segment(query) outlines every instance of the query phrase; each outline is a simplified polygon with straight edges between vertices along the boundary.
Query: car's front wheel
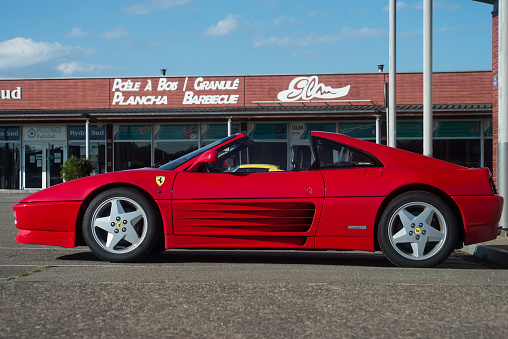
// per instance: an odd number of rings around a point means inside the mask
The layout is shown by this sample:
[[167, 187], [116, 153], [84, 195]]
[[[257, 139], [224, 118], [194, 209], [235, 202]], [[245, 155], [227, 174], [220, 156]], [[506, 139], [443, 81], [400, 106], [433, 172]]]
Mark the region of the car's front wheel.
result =
[[402, 194], [391, 201], [382, 215], [378, 229], [378, 239], [381, 250], [390, 261], [398, 266], [409, 267], [433, 267], [439, 265], [448, 257], [455, 247], [457, 240], [458, 234], [456, 217], [450, 207], [440, 198], [432, 193], [420, 191], [415, 191]]
[[85, 241], [94, 254], [104, 260], [115, 262], [127, 262], [139, 260], [153, 251], [158, 241], [157, 237], [161, 235], [159, 222], [151, 205], [143, 195], [136, 190], [128, 188], [114, 188], [101, 193], [91, 201], [85, 213], [83, 221], [83, 234]]

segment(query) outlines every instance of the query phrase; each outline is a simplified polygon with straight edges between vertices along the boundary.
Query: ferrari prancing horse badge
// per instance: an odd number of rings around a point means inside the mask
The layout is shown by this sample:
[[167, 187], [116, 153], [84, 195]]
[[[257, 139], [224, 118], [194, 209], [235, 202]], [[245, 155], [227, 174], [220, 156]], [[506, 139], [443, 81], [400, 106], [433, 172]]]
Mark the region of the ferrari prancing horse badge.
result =
[[165, 176], [157, 176], [156, 179], [157, 184], [160, 186], [162, 186], [164, 184], [165, 180]]

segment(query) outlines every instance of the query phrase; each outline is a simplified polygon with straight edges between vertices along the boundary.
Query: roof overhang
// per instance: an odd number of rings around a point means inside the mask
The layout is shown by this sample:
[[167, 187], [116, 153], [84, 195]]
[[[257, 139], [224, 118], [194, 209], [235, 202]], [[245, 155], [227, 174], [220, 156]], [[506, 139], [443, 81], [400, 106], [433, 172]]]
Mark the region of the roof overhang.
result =
[[[166, 121], [187, 119], [212, 120], [231, 118], [246, 120], [257, 119], [297, 119], [348, 118], [362, 119], [386, 115], [386, 107], [382, 105], [364, 105], [308, 106], [296, 105], [294, 106], [268, 106], [233, 108], [209, 108], [175, 109], [113, 109], [77, 110], [5, 110], [0, 113], [0, 121], [46, 121], [50, 120], [71, 121], [84, 121], [83, 115], [88, 114], [93, 120], [108, 122], [122, 122], [138, 120], [149, 120]], [[433, 115], [437, 117], [445, 116], [451, 118], [456, 114], [463, 116], [492, 117], [492, 104], [449, 104], [447, 105], [433, 105]], [[423, 104], [414, 105], [396, 105], [397, 117], [423, 116]]]

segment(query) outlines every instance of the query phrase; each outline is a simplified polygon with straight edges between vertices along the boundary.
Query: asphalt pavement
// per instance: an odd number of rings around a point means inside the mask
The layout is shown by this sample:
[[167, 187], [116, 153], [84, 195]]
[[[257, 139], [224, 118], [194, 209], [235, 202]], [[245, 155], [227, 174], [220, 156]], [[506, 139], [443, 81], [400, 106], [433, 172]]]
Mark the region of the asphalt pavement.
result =
[[411, 269], [395, 267], [379, 253], [324, 251], [320, 252], [276, 251], [169, 250], [138, 263], [116, 264], [100, 261], [84, 246], [71, 249], [48, 246], [19, 244], [14, 242], [16, 232], [11, 205], [28, 193], [8, 192], [0, 196], [0, 338], [57, 337], [130, 337], [253, 338], [330, 338], [371, 337], [375, 338], [412, 337], [481, 338], [508, 337], [508, 330], [503, 319], [508, 310], [506, 294], [508, 286], [508, 269], [503, 262], [491, 261], [492, 256], [477, 256], [478, 248], [492, 248], [499, 253], [508, 244], [508, 239], [505, 235], [492, 242], [453, 253], [440, 267], [429, 269]]

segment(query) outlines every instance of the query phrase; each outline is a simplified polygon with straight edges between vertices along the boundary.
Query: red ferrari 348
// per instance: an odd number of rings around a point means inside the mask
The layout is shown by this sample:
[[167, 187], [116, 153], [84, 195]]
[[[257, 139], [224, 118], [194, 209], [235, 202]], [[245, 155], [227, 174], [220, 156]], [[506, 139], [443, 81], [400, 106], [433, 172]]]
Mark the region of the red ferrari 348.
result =
[[410, 267], [433, 267], [444, 261], [455, 248], [496, 238], [503, 200], [497, 193], [488, 168], [470, 169], [439, 160], [338, 134], [313, 131], [309, 137], [310, 144], [305, 153], [303, 148], [297, 149], [291, 160], [291, 168], [284, 171], [267, 171], [266, 159], [260, 159], [255, 142], [242, 134], [235, 134], [199, 149], [157, 168], [147, 168], [96, 175], [63, 183], [30, 195], [14, 205], [18, 232], [16, 242], [72, 247], [86, 243], [99, 258], [113, 262], [128, 262], [138, 260], [152, 253], [175, 248], [346, 250], [382, 251], [388, 259], [396, 265]]

